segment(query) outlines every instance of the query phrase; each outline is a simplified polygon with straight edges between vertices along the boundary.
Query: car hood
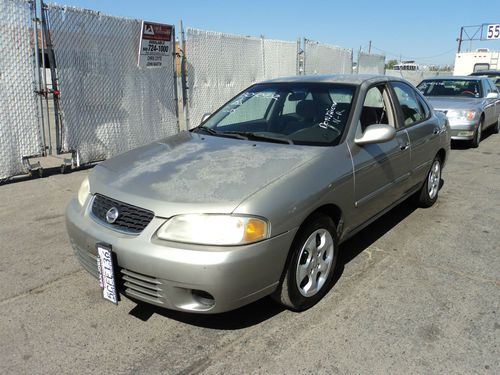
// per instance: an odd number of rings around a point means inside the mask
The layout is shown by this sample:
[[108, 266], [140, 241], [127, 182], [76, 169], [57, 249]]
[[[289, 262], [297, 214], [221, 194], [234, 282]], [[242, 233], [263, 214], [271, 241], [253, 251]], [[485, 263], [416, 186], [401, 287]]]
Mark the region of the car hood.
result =
[[92, 193], [99, 193], [130, 204], [152, 210], [157, 216], [166, 217], [186, 213], [231, 213], [241, 202], [254, 193], [315, 158], [323, 151], [323, 147], [289, 145], [263, 142], [256, 142], [184, 132], [174, 136], [130, 151], [110, 159], [95, 167], [89, 178]]
[[426, 98], [432, 105], [436, 110], [448, 110], [453, 109], [464, 110], [468, 110], [476, 108], [480, 106], [484, 98], [478, 98], [456, 97], [439, 97], [427, 96]]

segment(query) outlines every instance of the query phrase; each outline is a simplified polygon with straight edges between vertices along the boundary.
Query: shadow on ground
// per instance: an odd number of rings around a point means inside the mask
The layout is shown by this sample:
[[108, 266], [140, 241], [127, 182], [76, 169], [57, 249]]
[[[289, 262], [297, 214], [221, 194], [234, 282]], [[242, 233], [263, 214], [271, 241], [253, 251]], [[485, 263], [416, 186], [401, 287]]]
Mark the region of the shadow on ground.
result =
[[[230, 312], [210, 315], [186, 313], [163, 309], [155, 306], [140, 302], [128, 313], [141, 320], [146, 321], [154, 314], [188, 324], [206, 328], [222, 330], [236, 330], [246, 328], [258, 324], [279, 314], [285, 310], [282, 306], [274, 302], [269, 296], [253, 303]], [[417, 208], [410, 200], [406, 200], [340, 246], [340, 255], [335, 272], [332, 288], [340, 278], [344, 270], [345, 265], [350, 262], [372, 244], [411, 214]]]

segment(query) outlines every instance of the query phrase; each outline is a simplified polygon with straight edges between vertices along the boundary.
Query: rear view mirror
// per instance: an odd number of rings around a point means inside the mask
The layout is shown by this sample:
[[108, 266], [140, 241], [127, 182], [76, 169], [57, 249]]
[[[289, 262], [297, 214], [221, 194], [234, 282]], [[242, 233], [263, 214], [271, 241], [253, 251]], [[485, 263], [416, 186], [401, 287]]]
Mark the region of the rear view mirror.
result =
[[292, 92], [288, 97], [288, 101], [301, 101], [305, 99], [307, 95], [307, 93], [305, 92]]
[[486, 98], [491, 99], [497, 99], [499, 96], [499, 94], [495, 92], [492, 92], [488, 93]]
[[394, 128], [386, 124], [375, 124], [367, 126], [361, 137], [355, 139], [355, 143], [360, 146], [367, 144], [382, 143], [387, 142], [395, 138], [396, 132]]
[[209, 112], [205, 113], [204, 113], [201, 120], [201, 123], [204, 123], [211, 115], [211, 113]]

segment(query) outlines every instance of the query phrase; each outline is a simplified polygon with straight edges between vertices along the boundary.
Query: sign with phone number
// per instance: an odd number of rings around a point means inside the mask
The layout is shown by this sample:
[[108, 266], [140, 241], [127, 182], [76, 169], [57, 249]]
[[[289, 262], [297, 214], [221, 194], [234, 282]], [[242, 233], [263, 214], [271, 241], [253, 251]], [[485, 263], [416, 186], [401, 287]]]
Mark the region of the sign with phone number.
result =
[[493, 39], [500, 39], [500, 24], [489, 24], [487, 28], [487, 35], [486, 37], [488, 40]]
[[173, 26], [165, 24], [161, 24], [144, 21], [142, 23], [141, 38], [139, 48], [138, 66], [148, 68], [158, 68], [171, 66], [173, 43]]

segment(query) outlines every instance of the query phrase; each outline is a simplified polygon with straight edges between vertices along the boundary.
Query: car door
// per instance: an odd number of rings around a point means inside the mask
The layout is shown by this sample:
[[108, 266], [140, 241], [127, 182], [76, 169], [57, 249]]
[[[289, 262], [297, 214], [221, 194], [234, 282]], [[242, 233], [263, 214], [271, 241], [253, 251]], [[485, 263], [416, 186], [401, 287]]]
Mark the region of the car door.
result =
[[396, 98], [399, 126], [407, 131], [410, 143], [410, 157], [411, 175], [409, 187], [410, 190], [423, 182], [439, 147], [439, 142], [440, 128], [437, 117], [433, 115], [427, 103], [417, 91], [409, 85], [403, 82], [397, 81], [390, 82]]
[[368, 125], [377, 124], [387, 124], [396, 128], [396, 137], [388, 142], [374, 144], [358, 145], [352, 141], [350, 147], [353, 164], [355, 185], [353, 227], [360, 225], [367, 221], [401, 198], [408, 185], [410, 160], [409, 139], [405, 129], [397, 129], [395, 111], [387, 84], [381, 84], [373, 87], [366, 91], [360, 116], [357, 122], [356, 137], [360, 136]]
[[489, 93], [499, 93], [495, 86], [490, 79], [484, 79], [483, 82], [484, 94], [486, 103], [485, 108], [485, 121], [485, 126], [489, 126], [497, 121], [500, 114], [500, 102], [499, 98], [486, 98]]

